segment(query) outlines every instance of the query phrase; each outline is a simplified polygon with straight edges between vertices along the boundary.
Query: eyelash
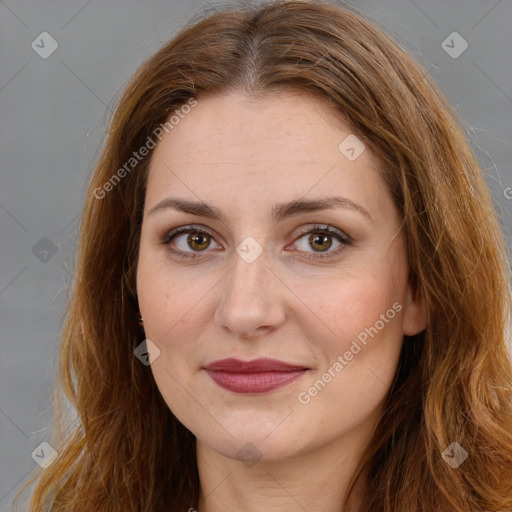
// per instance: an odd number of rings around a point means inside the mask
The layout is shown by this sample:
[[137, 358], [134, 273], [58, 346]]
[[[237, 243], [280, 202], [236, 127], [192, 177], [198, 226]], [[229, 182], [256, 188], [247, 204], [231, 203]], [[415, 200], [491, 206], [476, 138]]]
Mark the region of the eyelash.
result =
[[[314, 252], [315, 256], [302, 256], [307, 259], [316, 260], [324, 260], [339, 255], [346, 247], [353, 244], [353, 239], [343, 232], [326, 225], [318, 225], [318, 224], [299, 235], [296, 241], [308, 234], [325, 234], [334, 237], [341, 245], [336, 250], [329, 252]], [[187, 233], [191, 233], [202, 234], [214, 238], [211, 232], [203, 228], [190, 225], [176, 228], [165, 235], [161, 243], [167, 246], [179, 235]], [[168, 248], [171, 253], [179, 258], [190, 259], [201, 257], [198, 252], [186, 253]]]

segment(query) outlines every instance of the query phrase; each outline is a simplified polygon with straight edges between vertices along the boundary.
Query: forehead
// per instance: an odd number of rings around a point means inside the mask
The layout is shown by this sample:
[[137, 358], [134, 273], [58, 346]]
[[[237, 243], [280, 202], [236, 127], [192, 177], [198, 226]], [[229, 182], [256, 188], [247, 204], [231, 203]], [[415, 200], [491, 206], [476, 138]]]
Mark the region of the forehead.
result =
[[[350, 135], [351, 129], [325, 100], [299, 91], [283, 90], [270, 92], [257, 98], [240, 91], [235, 91], [221, 95], [208, 95], [199, 98], [197, 105], [186, 114], [182, 114], [179, 121], [165, 137], [159, 147], [166, 146], [173, 151], [179, 147], [180, 160], [204, 158], [208, 160], [214, 157], [226, 155], [233, 157], [245, 158], [249, 155], [258, 157], [258, 163], [262, 162], [265, 156], [269, 158], [290, 160], [289, 148], [294, 147], [298, 152], [294, 160], [307, 160], [309, 156], [326, 151], [330, 154], [337, 154], [341, 135]], [[268, 150], [269, 154], [252, 154], [263, 147]]]
[[378, 170], [379, 162], [367, 146], [356, 159], [347, 158], [345, 140], [359, 152], [364, 146], [357, 147], [359, 139], [326, 101], [308, 94], [286, 90], [271, 92], [255, 99], [242, 92], [200, 97], [196, 106], [180, 116], [180, 121], [164, 136], [155, 149], [151, 159], [147, 194], [148, 202], [160, 200], [166, 193], [177, 192], [188, 197], [221, 194], [247, 204], [262, 204], [267, 200], [295, 198], [310, 194], [314, 196], [331, 194], [334, 190], [352, 196], [373, 195], [378, 203], [384, 185]]

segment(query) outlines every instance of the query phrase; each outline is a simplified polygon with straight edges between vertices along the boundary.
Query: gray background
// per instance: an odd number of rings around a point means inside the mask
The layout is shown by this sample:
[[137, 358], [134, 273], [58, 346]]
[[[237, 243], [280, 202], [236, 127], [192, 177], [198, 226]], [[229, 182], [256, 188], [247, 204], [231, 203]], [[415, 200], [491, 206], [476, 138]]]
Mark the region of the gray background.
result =
[[[123, 87], [138, 65], [180, 29], [196, 12], [213, 7], [201, 1], [83, 0], [62, 1], [0, 0], [0, 224], [2, 243], [0, 274], [1, 332], [0, 411], [0, 508], [6, 511], [12, 498], [35, 465], [30, 453], [46, 438], [51, 415], [50, 393], [55, 366], [67, 286], [72, 273], [78, 214], [85, 194], [85, 185], [98, 156], [106, 126]], [[512, 202], [506, 188], [512, 186], [511, 158], [512, 112], [512, 30], [512, 0], [355, 0], [349, 1], [390, 32], [417, 57], [471, 127], [472, 143], [484, 169], [511, 248]], [[45, 30], [58, 42], [58, 50], [43, 60], [30, 45]], [[457, 59], [449, 55], [440, 44], [455, 30], [470, 46]], [[447, 40], [457, 50], [461, 42]]]

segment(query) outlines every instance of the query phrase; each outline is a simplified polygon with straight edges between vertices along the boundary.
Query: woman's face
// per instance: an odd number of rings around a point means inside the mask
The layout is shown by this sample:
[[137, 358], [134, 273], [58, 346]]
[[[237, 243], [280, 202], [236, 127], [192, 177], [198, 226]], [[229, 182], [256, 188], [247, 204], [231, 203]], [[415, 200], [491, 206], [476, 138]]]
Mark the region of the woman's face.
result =
[[328, 104], [306, 94], [275, 91], [258, 100], [237, 92], [229, 95], [203, 97], [155, 147], [149, 171], [137, 273], [138, 300], [153, 361], [150, 367], [163, 398], [176, 417], [208, 448], [231, 458], [255, 457], [275, 461], [343, 441], [348, 446], [372, 432], [395, 373], [404, 334], [414, 335], [425, 327], [424, 307], [408, 285], [408, 266], [400, 216], [378, 170], [378, 161], [342, 121], [333, 118]]

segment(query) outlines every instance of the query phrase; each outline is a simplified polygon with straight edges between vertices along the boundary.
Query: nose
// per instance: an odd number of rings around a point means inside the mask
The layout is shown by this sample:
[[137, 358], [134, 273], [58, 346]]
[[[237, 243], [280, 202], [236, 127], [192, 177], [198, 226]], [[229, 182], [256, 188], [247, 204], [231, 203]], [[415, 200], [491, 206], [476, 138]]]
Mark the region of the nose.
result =
[[275, 330], [285, 322], [286, 314], [283, 293], [283, 285], [276, 277], [270, 267], [264, 251], [255, 261], [250, 264], [236, 253], [234, 265], [223, 281], [220, 299], [215, 312], [215, 322], [224, 330], [241, 339], [255, 339], [265, 335]]

